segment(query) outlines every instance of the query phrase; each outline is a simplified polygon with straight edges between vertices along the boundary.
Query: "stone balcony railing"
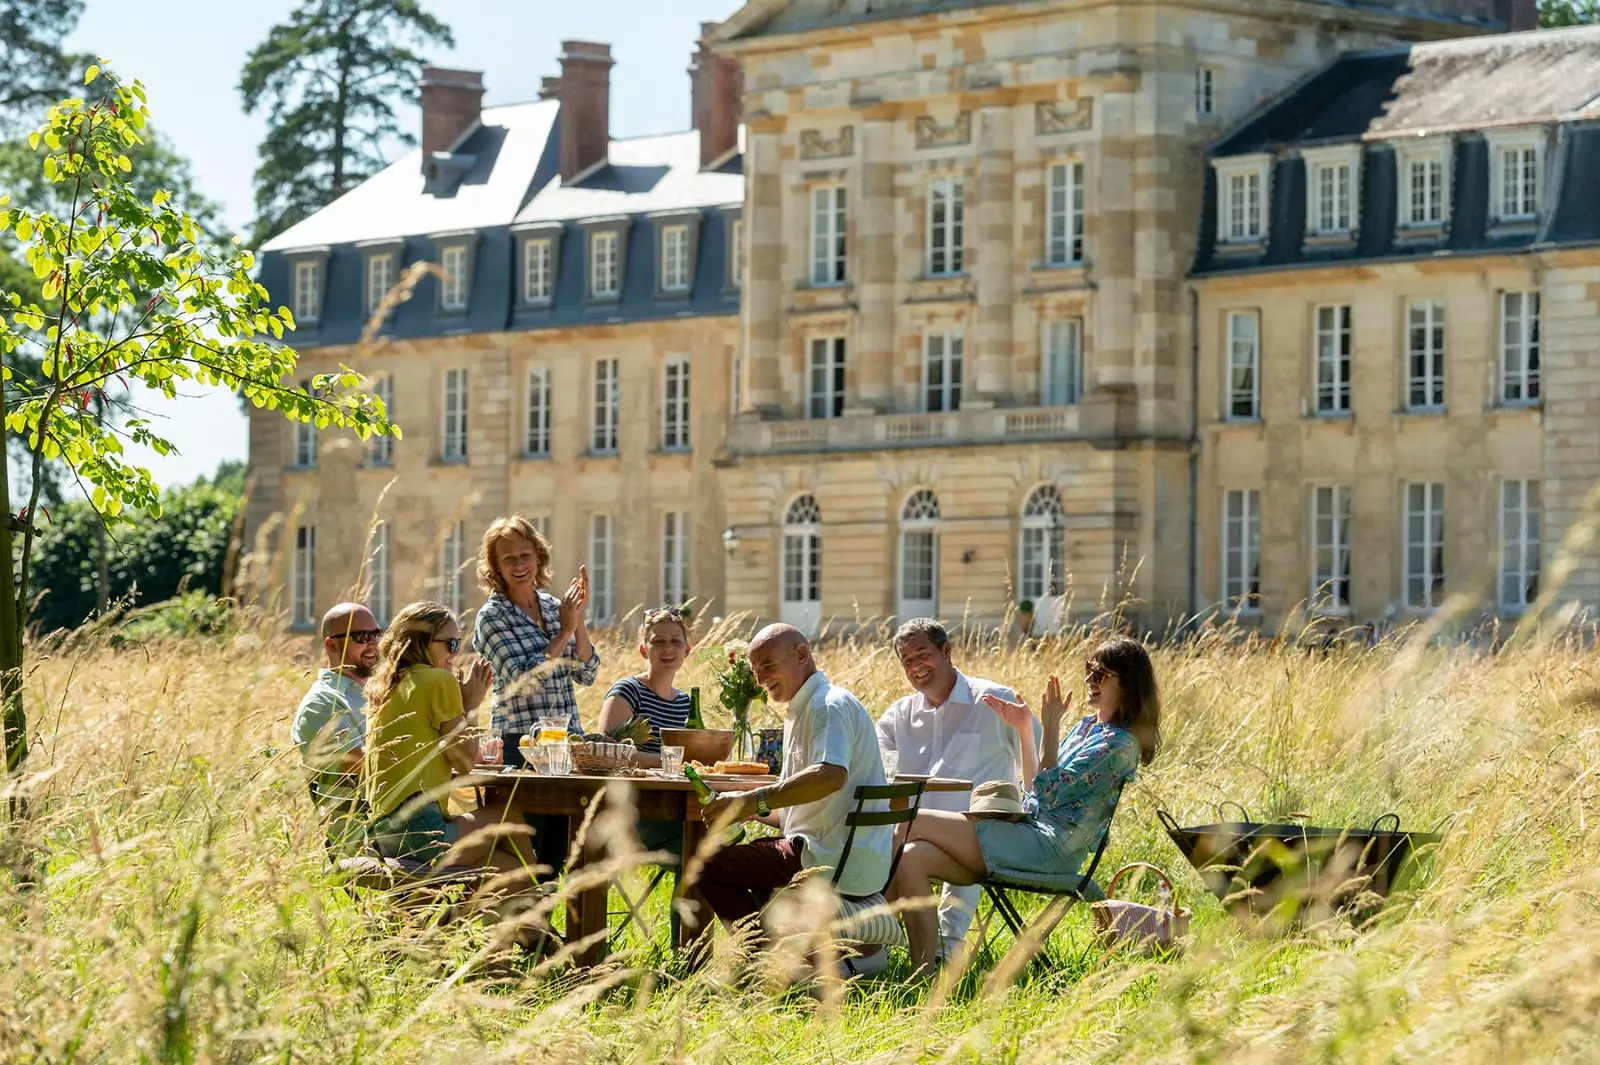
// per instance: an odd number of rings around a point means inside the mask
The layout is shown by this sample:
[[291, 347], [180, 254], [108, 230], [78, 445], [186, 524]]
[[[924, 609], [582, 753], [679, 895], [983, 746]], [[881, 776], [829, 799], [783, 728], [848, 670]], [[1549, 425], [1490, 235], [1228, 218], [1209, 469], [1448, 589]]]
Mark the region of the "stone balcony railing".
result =
[[1012, 409], [985, 409], [935, 413], [849, 415], [833, 419], [737, 422], [730, 428], [729, 451], [738, 454], [873, 450], [929, 446], [969, 445], [1063, 439], [1083, 436], [1079, 406]]

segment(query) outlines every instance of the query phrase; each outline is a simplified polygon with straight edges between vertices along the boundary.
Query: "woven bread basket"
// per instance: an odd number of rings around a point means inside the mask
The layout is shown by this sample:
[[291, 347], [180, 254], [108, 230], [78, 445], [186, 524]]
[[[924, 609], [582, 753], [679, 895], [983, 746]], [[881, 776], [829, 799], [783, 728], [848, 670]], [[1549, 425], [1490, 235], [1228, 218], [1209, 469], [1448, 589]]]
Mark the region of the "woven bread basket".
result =
[[637, 750], [631, 741], [621, 742], [590, 742], [569, 744], [569, 752], [574, 770], [582, 774], [607, 775], [631, 768]]

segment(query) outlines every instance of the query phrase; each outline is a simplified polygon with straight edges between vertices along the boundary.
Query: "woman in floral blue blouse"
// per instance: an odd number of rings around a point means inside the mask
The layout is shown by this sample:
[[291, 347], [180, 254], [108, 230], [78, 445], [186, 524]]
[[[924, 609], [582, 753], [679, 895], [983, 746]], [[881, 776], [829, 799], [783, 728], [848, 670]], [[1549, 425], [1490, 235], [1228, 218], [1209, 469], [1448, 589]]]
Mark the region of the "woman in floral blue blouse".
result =
[[[1160, 746], [1160, 704], [1153, 666], [1143, 645], [1120, 637], [1099, 646], [1086, 662], [1087, 703], [1093, 713], [1080, 720], [1063, 739], [1059, 733], [1073, 698], [1070, 692], [1063, 698], [1060, 681], [1052, 674], [1042, 701], [1043, 748], [1035, 746], [1032, 710], [1024, 703], [983, 696], [984, 702], [1020, 735], [1025, 780], [1031, 781], [1020, 820], [970, 819], [964, 814], [935, 811], [921, 812], [913, 823], [890, 892], [892, 898], [920, 898], [933, 896], [932, 881], [961, 885], [979, 882], [993, 872], [1013, 881], [1052, 890], [1075, 887], [1084, 861], [1108, 827], [1123, 783], [1133, 778], [1137, 765], [1150, 763]], [[903, 913], [914, 969], [930, 970], [936, 964], [939, 941], [936, 907], [925, 907]]]

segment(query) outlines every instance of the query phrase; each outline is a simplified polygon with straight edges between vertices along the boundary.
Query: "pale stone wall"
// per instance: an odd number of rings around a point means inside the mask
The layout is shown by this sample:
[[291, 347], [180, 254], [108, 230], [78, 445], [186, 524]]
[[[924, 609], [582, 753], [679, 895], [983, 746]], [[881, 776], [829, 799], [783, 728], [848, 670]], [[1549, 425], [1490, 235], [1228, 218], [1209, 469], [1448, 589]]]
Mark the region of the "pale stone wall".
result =
[[[1198, 229], [1204, 144], [1342, 52], [1467, 31], [1392, 12], [1330, 8], [1326, 23], [1284, 6], [1225, 13], [1173, 4], [1140, 9], [1064, 4], [980, 5], [932, 15], [902, 4], [894, 17], [823, 29], [794, 6], [772, 24], [778, 33], [727, 44], [746, 66], [748, 270], [742, 320], [746, 364], [742, 422], [730, 431], [729, 522], [776, 522], [767, 503], [744, 505], [752, 483], [800, 483], [813, 465], [871, 468], [878, 519], [849, 532], [851, 559], [893, 558], [892, 491], [938, 454], [941, 500], [949, 478], [1026, 461], [1038, 444], [999, 446], [941, 431], [926, 434], [927, 456], [899, 450], [842, 458], [830, 444], [782, 457], [770, 455], [771, 421], [805, 418], [807, 341], [816, 336], [845, 335], [848, 346], [844, 437], [895, 437], [905, 416], [924, 410], [923, 342], [927, 330], [961, 328], [966, 338], [962, 408], [1034, 409], [1040, 402], [1042, 329], [1052, 318], [1083, 318], [1086, 394], [1041, 450], [1068, 459], [1096, 445], [1115, 449], [1091, 493], [1075, 490], [1075, 520], [1112, 505], [1143, 619], [1157, 627], [1189, 607], [1191, 307], [1184, 283]], [[1079, 161], [1085, 168], [1085, 262], [1080, 267], [1045, 267], [1047, 173], [1057, 161]], [[841, 183], [850, 198], [847, 283], [814, 288], [810, 282], [812, 190]], [[959, 176], [965, 187], [964, 271], [960, 277], [927, 277], [928, 183], [940, 176]], [[824, 589], [825, 615], [893, 612], [892, 569], [839, 565]], [[730, 605], [768, 615], [776, 608], [775, 561], [754, 554], [730, 572]], [[1012, 549], [984, 551], [961, 571], [983, 572], [982, 587], [1002, 589]], [[1216, 114], [1196, 114], [1195, 79], [1199, 63], [1216, 71]], [[967, 518], [1009, 529], [1017, 501], [995, 499]], [[827, 528], [851, 508], [819, 494]], [[1085, 579], [1103, 584], [1107, 564], [1097, 557]], [[973, 600], [991, 614], [1003, 600], [987, 592]], [[829, 479], [827, 491], [868, 491]]]
[[[1600, 254], [1573, 253], [1591, 265], [1543, 269], [1533, 256], [1377, 264], [1210, 278], [1198, 282], [1202, 430], [1200, 583], [1204, 599], [1216, 601], [1221, 591], [1221, 504], [1226, 490], [1260, 490], [1262, 623], [1276, 628], [1309, 598], [1312, 578], [1311, 490], [1319, 484], [1351, 487], [1352, 623], [1408, 617], [1403, 607], [1404, 484], [1412, 481], [1445, 484], [1445, 593], [1480, 596], [1486, 613], [1496, 610], [1501, 480], [1525, 478], [1542, 482], [1541, 584], [1548, 583], [1562, 539], [1600, 473], [1600, 372], [1593, 340], [1600, 292]], [[1540, 291], [1543, 308], [1543, 398], [1533, 406], [1505, 406], [1499, 401], [1499, 296], [1506, 291]], [[1409, 299], [1437, 299], [1445, 304], [1445, 410], [1441, 413], [1405, 412], [1406, 306]], [[1319, 305], [1352, 306], [1351, 414], [1343, 417], [1315, 415], [1314, 314]], [[1258, 311], [1262, 324], [1261, 419], [1245, 423], [1225, 422], [1226, 316], [1231, 311]], [[1593, 609], [1600, 601], [1592, 548], [1558, 596]]]
[[[562, 586], [588, 558], [591, 515], [602, 512], [613, 517], [617, 616], [661, 600], [662, 513], [671, 510], [689, 514], [689, 594], [703, 601], [722, 601], [722, 505], [712, 460], [724, 442], [730, 407], [729, 386], [737, 323], [732, 317], [475, 335], [383, 344], [358, 353], [323, 348], [306, 351], [300, 364], [305, 375], [334, 370], [342, 360], [370, 378], [388, 374], [395, 383], [391, 416], [405, 432], [388, 467], [369, 462], [368, 449], [350, 434], [323, 431], [315, 470], [291, 469], [293, 429], [277, 412], [251, 412], [252, 487], [246, 539], [253, 546], [259, 529], [312, 523], [317, 527], [317, 601], [319, 611], [355, 590], [371, 523], [379, 519], [391, 525], [394, 608], [416, 598], [438, 598], [442, 539], [450, 522], [465, 522], [466, 554], [475, 558], [482, 530], [498, 516], [517, 511], [544, 521], [554, 545], [555, 579]], [[691, 451], [665, 452], [660, 447], [662, 365], [667, 358], [688, 355], [691, 360]], [[617, 455], [589, 455], [594, 363], [599, 357], [617, 358], [620, 372], [619, 446]], [[440, 461], [444, 371], [467, 368], [471, 397], [467, 462]], [[551, 451], [548, 458], [524, 458], [527, 370], [537, 363], [551, 368]], [[468, 565], [464, 598], [469, 611], [481, 604], [483, 595]], [[276, 585], [287, 586], [287, 563], [279, 564]]]

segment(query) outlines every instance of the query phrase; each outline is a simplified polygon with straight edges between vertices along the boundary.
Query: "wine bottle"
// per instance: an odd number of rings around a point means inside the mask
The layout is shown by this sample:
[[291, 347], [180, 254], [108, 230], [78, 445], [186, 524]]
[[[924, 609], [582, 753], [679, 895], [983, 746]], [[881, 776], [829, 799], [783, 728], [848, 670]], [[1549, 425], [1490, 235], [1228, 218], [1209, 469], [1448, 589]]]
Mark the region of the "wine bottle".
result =
[[697, 730], [705, 728], [701, 712], [701, 699], [699, 687], [692, 687], [690, 693], [690, 707], [684, 728]]
[[684, 775], [690, 782], [701, 805], [707, 805], [717, 798], [716, 794], [701, 776], [694, 766], [686, 764], [683, 769]]

